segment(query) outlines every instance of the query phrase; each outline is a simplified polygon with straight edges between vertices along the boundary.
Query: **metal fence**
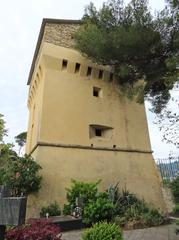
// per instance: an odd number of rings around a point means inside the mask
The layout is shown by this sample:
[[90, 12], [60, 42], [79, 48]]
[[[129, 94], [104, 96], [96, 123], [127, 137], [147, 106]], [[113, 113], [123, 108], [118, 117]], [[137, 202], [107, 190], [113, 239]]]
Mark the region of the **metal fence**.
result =
[[171, 180], [177, 177], [178, 175], [179, 177], [179, 157], [174, 157], [170, 158], [166, 158], [160, 159], [156, 159], [156, 163], [159, 170], [161, 174], [162, 179], [165, 180]]

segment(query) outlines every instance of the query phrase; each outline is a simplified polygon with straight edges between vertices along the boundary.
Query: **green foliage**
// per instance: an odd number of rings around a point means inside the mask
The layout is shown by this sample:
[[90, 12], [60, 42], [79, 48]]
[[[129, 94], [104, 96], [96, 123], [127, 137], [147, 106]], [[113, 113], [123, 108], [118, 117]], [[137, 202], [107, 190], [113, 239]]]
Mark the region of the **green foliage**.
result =
[[113, 203], [109, 200], [109, 197], [107, 193], [98, 193], [95, 200], [91, 200], [86, 206], [85, 204], [83, 215], [83, 222], [87, 224], [90, 224], [105, 220], [109, 220], [108, 221], [112, 219], [114, 212], [114, 207]]
[[106, 192], [98, 192], [97, 186], [98, 182], [96, 183], [86, 183], [80, 182], [73, 180], [72, 187], [68, 189], [68, 199], [70, 202], [64, 206], [63, 212], [66, 214], [71, 214], [71, 207], [76, 206], [76, 197], [81, 197], [83, 202], [82, 207], [82, 219], [84, 223], [88, 224], [92, 224], [101, 221], [109, 221], [114, 220], [119, 226], [123, 226], [130, 222], [139, 222], [143, 226], [155, 226], [163, 223], [164, 219], [162, 215], [158, 210], [154, 208], [149, 206], [144, 200], [141, 200], [127, 190], [125, 189], [119, 192], [118, 183], [115, 187], [111, 186]]
[[129, 222], [138, 222], [141, 224], [139, 225], [148, 226], [154, 226], [159, 225], [163, 223], [164, 219], [162, 215], [158, 210], [154, 208], [149, 206], [144, 200], [141, 200], [127, 190], [123, 190], [120, 192], [116, 185], [115, 192], [114, 202], [115, 210], [115, 216], [116, 216], [114, 220], [119, 226], [123, 226], [127, 224]]
[[[172, 97], [167, 107], [161, 111], [161, 113], [156, 116], [154, 124], [155, 123], [159, 128], [159, 129], [162, 133], [163, 139], [161, 139], [167, 143], [175, 145], [178, 149], [179, 147], [179, 137], [178, 139], [179, 133], [179, 129], [178, 125], [179, 119], [178, 108], [179, 100], [176, 95], [176, 97]], [[169, 107], [170, 106], [172, 107]]]
[[4, 184], [3, 183], [3, 177], [6, 172], [7, 164], [8, 166], [8, 161], [13, 161], [17, 160], [18, 157], [16, 152], [12, 149], [13, 147], [13, 145], [11, 144], [3, 144], [1, 145], [0, 158], [0, 185]]
[[3, 120], [3, 116], [4, 115], [0, 114], [0, 143], [4, 142], [3, 141], [3, 137], [7, 135], [7, 130], [5, 128], [5, 121]]
[[20, 153], [21, 148], [25, 145], [27, 136], [27, 132], [23, 132], [21, 133], [16, 136], [15, 135], [15, 140], [16, 142], [19, 146], [19, 155]]
[[172, 89], [174, 83], [176, 82], [179, 75], [177, 68], [177, 64], [179, 61], [179, 54], [178, 50], [179, 44], [179, 18], [178, 14], [179, 8], [179, 2], [172, 0], [167, 2], [165, 9], [153, 16], [149, 7], [147, 0], [131, 0], [129, 4], [125, 6], [122, 0], [108, 0], [98, 11], [92, 3], [85, 9], [85, 13], [82, 20], [83, 24], [75, 36], [76, 44], [76, 48], [86, 55], [94, 61], [100, 64], [111, 65], [120, 85], [128, 84], [133, 87], [140, 78], [145, 81], [143, 92], [145, 96], [152, 102], [155, 112], [160, 112], [170, 98], [169, 90]]
[[174, 213], [178, 215], [179, 215], [179, 203], [177, 204], [176, 204], [173, 210], [173, 214]]
[[148, 226], [148, 227], [161, 225], [164, 221], [163, 217], [159, 212], [158, 210], [153, 208], [148, 208], [150, 209], [146, 212], [142, 214], [141, 219], [144, 225], [144, 226]]
[[61, 215], [61, 211], [59, 206], [57, 202], [56, 201], [54, 202], [49, 205], [45, 207], [42, 207], [40, 213], [40, 217], [46, 217], [47, 212], [48, 213], [50, 218], [52, 216], [57, 216]]
[[171, 189], [174, 199], [175, 203], [179, 203], [179, 177], [178, 177], [172, 181], [170, 187], [171, 185]]
[[129, 190], [124, 189], [121, 191], [117, 190], [119, 189], [117, 187], [115, 190], [115, 196], [114, 200], [115, 210], [116, 215], [122, 215], [124, 216], [128, 211], [132, 212], [130, 214], [134, 213], [133, 214], [133, 215], [137, 214], [142, 211], [143, 212], [148, 210], [148, 208], [144, 200], [141, 200], [138, 198], [133, 194], [128, 191]]
[[27, 195], [33, 192], [35, 192], [39, 190], [42, 177], [38, 175], [38, 173], [41, 168], [31, 157], [25, 156], [23, 157], [19, 157], [15, 160], [14, 161], [10, 160], [8, 160], [6, 165], [4, 169], [4, 173], [2, 177], [2, 181], [4, 185], [9, 186], [12, 190], [13, 197], [14, 196], [16, 196]]
[[[176, 228], [175, 232], [177, 233], [175, 234], [179, 234], [179, 228]], [[176, 224], [178, 227], [179, 224], [179, 220], [176, 220]]]
[[74, 180], [72, 180], [72, 184], [71, 188], [66, 188], [67, 194], [67, 199], [70, 204], [75, 204], [76, 202], [76, 198], [79, 197], [82, 199], [83, 204], [85, 204], [89, 202], [90, 200], [94, 199], [97, 193], [97, 187], [100, 181], [99, 181], [95, 183], [86, 183]]
[[119, 227], [114, 224], [112, 224], [105, 222], [101, 222], [93, 225], [93, 227], [85, 231], [82, 237], [82, 240], [121, 240], [123, 239], [122, 235], [122, 231], [119, 228]]
[[15, 135], [15, 140], [17, 144], [21, 147], [23, 147], [26, 142], [27, 134], [27, 132], [23, 132], [21, 133], [16, 136]]
[[95, 183], [86, 183], [74, 180], [72, 180], [72, 184], [71, 188], [67, 188], [66, 187], [68, 204], [65, 205], [63, 210], [64, 214], [70, 214], [71, 210], [71, 207], [75, 207], [76, 205], [76, 199], [79, 198], [82, 206], [79, 207], [81, 207], [85, 206], [89, 201], [95, 199], [97, 192], [97, 187], [100, 181], [99, 181]]
[[64, 204], [63, 213], [65, 215], [70, 215], [71, 213], [71, 208], [70, 204]]
[[79, 198], [80, 200], [80, 206], [82, 209], [82, 214], [83, 222], [87, 224], [95, 223], [95, 222], [103, 220], [110, 220], [112, 217], [114, 212], [114, 208], [113, 204], [109, 199], [109, 195], [106, 193], [99, 193], [97, 187], [100, 181], [93, 183], [86, 183], [74, 180], [72, 180], [72, 184], [71, 188], [67, 188], [67, 196], [68, 204], [64, 204], [63, 214], [67, 215], [71, 213], [71, 208], [77, 207], [76, 206], [76, 199]]

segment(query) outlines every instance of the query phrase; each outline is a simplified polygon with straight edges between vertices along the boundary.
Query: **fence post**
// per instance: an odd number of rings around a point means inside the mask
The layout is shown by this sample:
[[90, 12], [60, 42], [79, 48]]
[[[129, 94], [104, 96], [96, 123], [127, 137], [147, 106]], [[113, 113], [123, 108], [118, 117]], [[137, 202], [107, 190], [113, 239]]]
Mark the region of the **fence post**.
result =
[[6, 227], [5, 225], [0, 225], [0, 240], [4, 240], [5, 239], [5, 235]]

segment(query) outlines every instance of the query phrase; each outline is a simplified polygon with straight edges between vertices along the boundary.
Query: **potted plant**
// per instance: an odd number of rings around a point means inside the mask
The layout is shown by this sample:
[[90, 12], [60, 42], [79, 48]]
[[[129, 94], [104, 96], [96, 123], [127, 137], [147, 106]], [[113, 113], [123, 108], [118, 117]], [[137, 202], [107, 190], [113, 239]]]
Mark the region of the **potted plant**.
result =
[[5, 167], [5, 171], [3, 171], [2, 181], [3, 185], [0, 189], [0, 225], [19, 225], [24, 223], [25, 221], [26, 208], [27, 198], [28, 194], [35, 192], [39, 190], [42, 177], [38, 173], [41, 168], [31, 157], [25, 155], [24, 157], [19, 157], [15, 160], [8, 160]]

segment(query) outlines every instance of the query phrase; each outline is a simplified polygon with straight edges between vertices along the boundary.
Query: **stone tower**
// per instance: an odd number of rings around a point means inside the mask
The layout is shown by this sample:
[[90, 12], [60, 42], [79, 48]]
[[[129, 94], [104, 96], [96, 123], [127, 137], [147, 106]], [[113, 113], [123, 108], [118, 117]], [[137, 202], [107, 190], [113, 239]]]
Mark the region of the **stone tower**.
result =
[[29, 112], [29, 120], [26, 152], [32, 155], [37, 162], [42, 166], [42, 173], [43, 177], [42, 188], [38, 194], [30, 197], [29, 206], [29, 216], [35, 216], [40, 208], [44, 205], [48, 204], [55, 200], [62, 206], [65, 201], [65, 188], [70, 186], [72, 178], [84, 181], [95, 181], [101, 179], [102, 181], [100, 185], [101, 190], [106, 189], [109, 185], [119, 183], [120, 187], [125, 187], [130, 191], [136, 194], [147, 201], [164, 210], [165, 206], [162, 196], [160, 179], [152, 156], [144, 105], [129, 100], [120, 94], [112, 72], [109, 67], [99, 66], [83, 56], [79, 52], [74, 49], [74, 43], [73, 36], [80, 25], [80, 21], [74, 20], [66, 20], [44, 19], [41, 28], [32, 64], [28, 80], [29, 88], [28, 104]]

